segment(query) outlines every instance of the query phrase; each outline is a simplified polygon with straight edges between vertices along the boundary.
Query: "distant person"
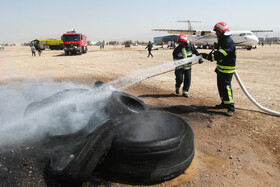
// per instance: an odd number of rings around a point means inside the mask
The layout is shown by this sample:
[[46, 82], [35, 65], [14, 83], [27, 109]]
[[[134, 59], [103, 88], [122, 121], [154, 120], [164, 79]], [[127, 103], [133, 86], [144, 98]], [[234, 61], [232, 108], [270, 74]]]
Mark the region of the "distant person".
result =
[[215, 106], [215, 108], [220, 109], [227, 109], [226, 116], [231, 116], [235, 113], [235, 108], [233, 98], [233, 94], [231, 84], [232, 78], [236, 68], [236, 48], [234, 43], [231, 37], [231, 33], [228, 26], [225, 22], [218, 22], [213, 29], [216, 33], [218, 40], [218, 48], [214, 51], [213, 51], [208, 54], [202, 53], [203, 58], [212, 61], [217, 61], [217, 65], [215, 71], [217, 74], [217, 83], [219, 94], [221, 100], [221, 104]]
[[[175, 81], [176, 79], [175, 90], [176, 94], [179, 94], [179, 90], [182, 83], [183, 83], [182, 95], [185, 97], [189, 97], [189, 93], [188, 93], [191, 83], [191, 65], [187, 64], [184, 65], [179, 67], [176, 67], [175, 72], [175, 77], [176, 75]], [[194, 53], [197, 56], [201, 55], [200, 54], [192, 44], [190, 43], [185, 34], [180, 34], [177, 40], [179, 44], [174, 50], [173, 53], [173, 58], [174, 60], [178, 60], [191, 57]], [[199, 59], [199, 64], [203, 63], [203, 59]]]
[[153, 59], [153, 56], [151, 52], [153, 47], [152, 43], [151, 42], [150, 40], [149, 42], [145, 49], [148, 49], [148, 54], [147, 58], [149, 58], [150, 55]]
[[32, 58], [34, 56], [35, 58], [36, 54], [36, 50], [34, 45], [31, 46]]
[[35, 45], [35, 49], [38, 51], [38, 55], [41, 56], [41, 51], [42, 51], [39, 45]]
[[168, 50], [170, 48], [171, 50], [171, 41], [169, 41], [168, 40], [167, 45]]
[[175, 42], [173, 41], [171, 41], [171, 48], [174, 49], [175, 49], [176, 45], [175, 47]]
[[38, 47], [38, 55], [41, 56], [41, 53], [42, 51], [40, 47]]
[[104, 41], [100, 43], [100, 49], [104, 49], [105, 43]]

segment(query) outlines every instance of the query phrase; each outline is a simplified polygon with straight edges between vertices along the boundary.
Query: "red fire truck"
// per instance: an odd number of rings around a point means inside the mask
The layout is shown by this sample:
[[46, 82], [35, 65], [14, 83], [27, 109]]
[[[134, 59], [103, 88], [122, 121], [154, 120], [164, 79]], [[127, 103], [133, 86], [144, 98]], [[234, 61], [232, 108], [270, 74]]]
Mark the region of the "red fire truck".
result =
[[87, 51], [87, 43], [86, 36], [80, 33], [77, 33], [74, 29], [71, 31], [69, 31], [63, 34], [61, 38], [63, 40], [63, 44], [64, 50], [66, 55], [73, 54], [75, 54], [80, 53], [78, 54], [86, 53]]
[[130, 41], [126, 41], [124, 42], [125, 46], [126, 47], [130, 47], [131, 43]]

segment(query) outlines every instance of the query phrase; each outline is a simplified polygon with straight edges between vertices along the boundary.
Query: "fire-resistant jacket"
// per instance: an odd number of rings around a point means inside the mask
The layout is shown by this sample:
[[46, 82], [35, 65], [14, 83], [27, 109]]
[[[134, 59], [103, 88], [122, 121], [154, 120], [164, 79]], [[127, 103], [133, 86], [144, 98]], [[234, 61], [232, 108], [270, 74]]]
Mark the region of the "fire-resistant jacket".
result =
[[[174, 49], [173, 54], [173, 60], [178, 60], [186, 58], [192, 57], [193, 54], [198, 55], [196, 56], [200, 55], [200, 54], [193, 45], [188, 43], [185, 48], [184, 46], [183, 48], [179, 45]], [[186, 64], [182, 67], [179, 68], [184, 68], [185, 70], [190, 69], [191, 69], [191, 66], [190, 66]]]
[[218, 48], [215, 52], [211, 53], [207, 56], [207, 59], [213, 61], [217, 61], [217, 66], [215, 71], [217, 72], [226, 73], [234, 73], [236, 68], [236, 48], [234, 43], [231, 37], [229, 36], [225, 36], [223, 37], [218, 39]]
[[151, 43], [148, 43], [148, 44], [145, 49], [149, 48], [148, 49], [148, 50], [152, 50], [153, 46]]

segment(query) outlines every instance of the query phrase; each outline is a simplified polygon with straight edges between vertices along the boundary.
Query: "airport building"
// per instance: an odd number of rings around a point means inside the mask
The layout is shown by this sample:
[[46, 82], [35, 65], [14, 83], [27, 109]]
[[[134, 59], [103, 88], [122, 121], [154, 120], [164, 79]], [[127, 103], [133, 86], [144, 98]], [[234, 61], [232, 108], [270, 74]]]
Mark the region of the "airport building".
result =
[[258, 38], [259, 40], [259, 44], [263, 43], [266, 44], [280, 44], [280, 38], [278, 37], [271, 37], [269, 38]]
[[154, 42], [155, 44], [159, 42], [164, 42], [166, 45], [168, 41], [174, 41], [176, 44], [178, 36], [179, 35], [168, 35], [166, 36], [154, 37]]

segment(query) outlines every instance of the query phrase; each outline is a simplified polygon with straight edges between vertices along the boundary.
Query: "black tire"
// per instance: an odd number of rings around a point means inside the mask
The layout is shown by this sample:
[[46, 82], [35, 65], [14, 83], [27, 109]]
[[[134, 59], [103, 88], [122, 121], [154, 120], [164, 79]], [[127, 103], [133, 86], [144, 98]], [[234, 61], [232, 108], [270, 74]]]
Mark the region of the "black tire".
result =
[[252, 48], [252, 46], [250, 46], [246, 48], [248, 49], [246, 50], [251, 50]]
[[94, 87], [97, 87], [95, 88], [100, 87], [105, 85], [105, 83], [101, 81], [96, 81], [94, 85]]
[[32, 113], [44, 108], [62, 99], [68, 94], [76, 94], [78, 95], [88, 91], [90, 90], [84, 89], [67, 89], [54, 94], [46, 98], [41, 101], [38, 101], [30, 103], [26, 108], [24, 114], [25, 116]]
[[99, 168], [102, 176], [111, 180], [120, 181], [125, 183], [140, 184], [152, 184], [162, 182], [173, 178], [179, 175], [185, 171], [191, 163], [194, 156], [194, 136], [191, 127], [182, 119], [169, 113], [153, 111], [149, 111], [128, 115], [121, 119], [117, 122], [118, 130], [117, 138], [114, 141], [103, 166]]
[[132, 95], [128, 94], [124, 92], [114, 91], [111, 96], [112, 97], [109, 97], [107, 102], [108, 102], [107, 106], [105, 107], [105, 111], [110, 118], [110, 119], [114, 120], [113, 119], [123, 115], [129, 114], [136, 113], [143, 111], [149, 110], [148, 106], [142, 101], [136, 97]]
[[71, 152], [63, 147], [52, 156], [50, 164], [45, 171], [49, 171], [52, 176], [59, 182], [71, 184], [71, 185], [80, 183], [84, 180], [88, 178], [99, 162], [101, 158], [103, 158], [107, 153], [111, 146], [112, 142], [116, 135], [115, 127], [112, 121], [108, 121], [108, 122], [102, 125], [95, 129], [92, 133], [87, 136], [86, 141], [81, 144], [78, 149], [76, 148]]
[[83, 49], [83, 52], [84, 54], [87, 53], [87, 47], [86, 45]]
[[39, 109], [42, 103], [38, 101], [39, 102], [33, 102], [29, 104], [26, 108], [24, 112], [24, 116], [28, 116], [27, 115], [32, 113]]
[[[116, 117], [121, 115], [135, 113], [144, 110], [148, 110], [148, 107], [140, 100], [133, 96], [123, 92], [114, 91], [111, 96], [104, 100], [99, 101], [94, 104], [99, 110], [98, 112], [94, 112], [91, 116], [87, 125], [82, 129], [77, 132], [78, 133], [83, 134], [87, 132], [92, 132], [94, 129], [103, 124], [107, 121], [111, 120], [113, 121]], [[41, 102], [31, 103], [29, 107], [27, 108], [26, 113], [30, 113], [33, 111], [35, 111], [41, 107], [45, 107], [49, 105], [61, 97], [65, 96], [68, 92], [73, 93], [80, 94], [89, 90], [83, 89], [76, 89], [74, 90], [65, 90], [57, 93], [50, 97], [45, 99]], [[106, 84], [100, 81], [97, 81], [94, 87], [98, 88], [105, 89]], [[58, 138], [60, 137], [65, 138], [65, 135], [57, 135], [59, 136], [50, 135], [50, 138]], [[66, 109], [71, 110], [75, 110], [75, 105], [74, 104], [73, 109], [69, 107]], [[70, 135], [69, 133], [66, 137]], [[75, 135], [75, 133], [71, 135]]]

